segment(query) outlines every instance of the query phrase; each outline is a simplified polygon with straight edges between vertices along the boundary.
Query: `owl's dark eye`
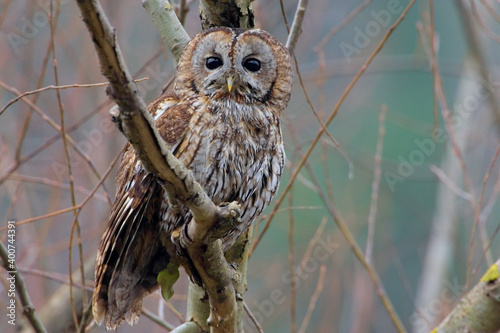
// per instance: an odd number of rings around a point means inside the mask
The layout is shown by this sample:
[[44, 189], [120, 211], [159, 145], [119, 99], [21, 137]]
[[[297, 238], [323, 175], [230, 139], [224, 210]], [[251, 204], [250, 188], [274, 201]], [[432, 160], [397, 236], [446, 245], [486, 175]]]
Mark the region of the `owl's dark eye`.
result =
[[261, 62], [258, 60], [254, 58], [249, 58], [243, 61], [243, 67], [252, 72], [257, 72], [261, 67]]
[[212, 70], [222, 66], [223, 64], [223, 62], [221, 58], [217, 57], [208, 57], [206, 60], [206, 65], [207, 69]]

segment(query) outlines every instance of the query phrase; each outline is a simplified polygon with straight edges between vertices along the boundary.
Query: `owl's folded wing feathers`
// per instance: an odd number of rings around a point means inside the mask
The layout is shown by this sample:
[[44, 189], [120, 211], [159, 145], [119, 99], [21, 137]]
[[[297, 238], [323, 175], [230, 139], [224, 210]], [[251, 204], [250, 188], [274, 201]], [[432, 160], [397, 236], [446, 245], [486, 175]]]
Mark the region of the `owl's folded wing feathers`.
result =
[[[160, 211], [164, 193], [155, 176], [146, 171], [135, 154], [132, 146], [128, 145], [121, 162], [120, 169], [116, 180], [117, 192], [107, 227], [99, 247], [96, 265], [95, 288], [93, 298], [93, 312], [96, 322], [101, 323], [104, 318], [107, 329], [115, 329], [125, 320], [131, 324], [137, 322], [142, 306], [142, 298], [157, 288], [156, 276], [168, 263], [169, 257], [158, 236], [160, 229]], [[167, 95], [159, 98], [149, 105], [149, 109], [163, 138], [171, 148], [175, 148], [182, 139], [188, 125], [191, 114], [184, 106], [177, 104], [177, 100], [172, 96]]]

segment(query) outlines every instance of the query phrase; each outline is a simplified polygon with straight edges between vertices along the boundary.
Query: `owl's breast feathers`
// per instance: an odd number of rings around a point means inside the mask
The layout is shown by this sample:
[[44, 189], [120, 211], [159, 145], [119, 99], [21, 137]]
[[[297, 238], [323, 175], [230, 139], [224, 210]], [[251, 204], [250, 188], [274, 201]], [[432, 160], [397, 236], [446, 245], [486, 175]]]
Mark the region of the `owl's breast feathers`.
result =
[[[223, 202], [238, 201], [242, 206], [242, 223], [239, 229], [227, 238], [224, 243], [226, 248], [230, 246], [241, 232], [247, 229], [251, 223], [269, 203], [277, 189], [283, 168], [285, 156], [279, 120], [275, 114], [259, 106], [238, 103], [233, 100], [220, 99], [208, 100], [201, 96], [193, 99], [182, 99], [176, 104], [168, 104], [173, 99], [167, 96], [154, 102], [151, 106], [159, 132], [166, 141], [177, 158], [192, 171], [196, 179], [216, 205]], [[167, 206], [163, 213], [163, 226], [168, 232], [180, 225], [175, 216], [171, 216]], [[180, 127], [174, 128], [174, 124]]]

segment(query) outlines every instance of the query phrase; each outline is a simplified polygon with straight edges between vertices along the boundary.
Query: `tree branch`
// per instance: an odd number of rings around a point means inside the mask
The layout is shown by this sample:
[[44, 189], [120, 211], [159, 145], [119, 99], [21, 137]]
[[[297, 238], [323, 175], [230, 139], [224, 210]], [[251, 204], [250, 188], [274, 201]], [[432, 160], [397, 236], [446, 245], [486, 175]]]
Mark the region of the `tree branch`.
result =
[[286, 44], [286, 47], [290, 53], [293, 55], [298, 38], [302, 30], [302, 24], [305, 14], [306, 8], [308, 4], [308, 0], [299, 0], [294, 18]]
[[146, 11], [150, 14], [155, 25], [162, 39], [170, 50], [176, 63], [177, 63], [185, 46], [190, 39], [188, 35], [175, 13], [173, 6], [166, 0], [143, 0], [142, 4]]
[[500, 258], [488, 270], [481, 279], [479, 283], [464, 296], [450, 313], [432, 333], [464, 332], [487, 333], [497, 333], [500, 329], [500, 294], [500, 276], [499, 278]]

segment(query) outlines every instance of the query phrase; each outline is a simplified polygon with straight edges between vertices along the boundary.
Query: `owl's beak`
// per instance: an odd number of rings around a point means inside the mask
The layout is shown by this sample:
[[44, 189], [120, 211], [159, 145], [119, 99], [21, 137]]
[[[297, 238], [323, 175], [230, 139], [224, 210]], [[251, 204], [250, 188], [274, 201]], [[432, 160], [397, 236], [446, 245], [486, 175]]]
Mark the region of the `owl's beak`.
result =
[[231, 92], [234, 82], [234, 78], [231, 74], [230, 76], [228, 76], [226, 80], [227, 82], [227, 87], [229, 92]]

